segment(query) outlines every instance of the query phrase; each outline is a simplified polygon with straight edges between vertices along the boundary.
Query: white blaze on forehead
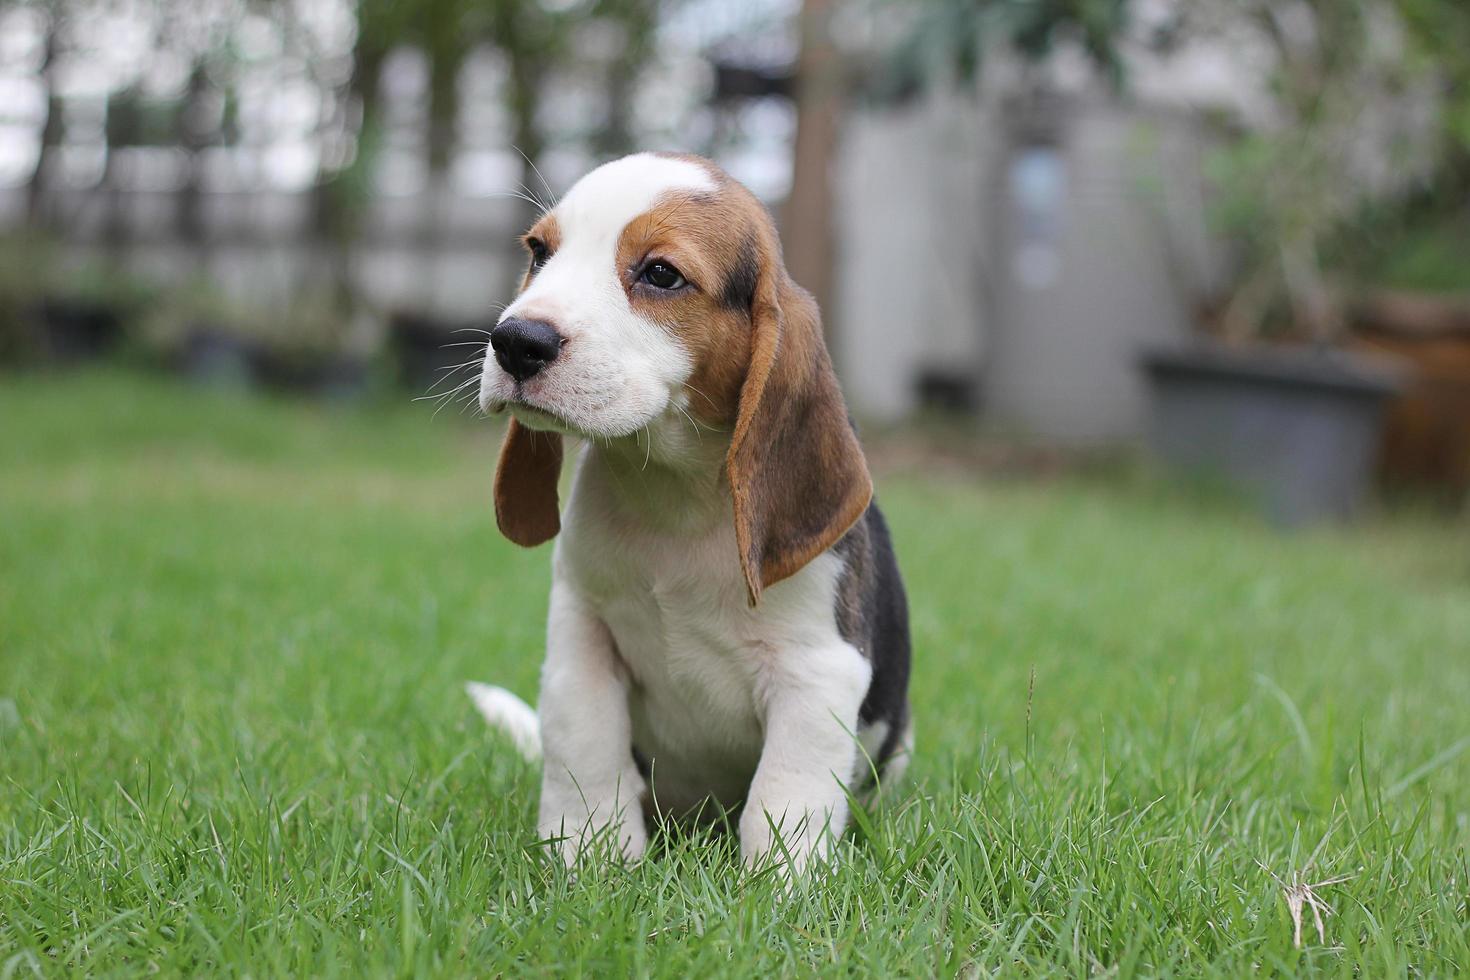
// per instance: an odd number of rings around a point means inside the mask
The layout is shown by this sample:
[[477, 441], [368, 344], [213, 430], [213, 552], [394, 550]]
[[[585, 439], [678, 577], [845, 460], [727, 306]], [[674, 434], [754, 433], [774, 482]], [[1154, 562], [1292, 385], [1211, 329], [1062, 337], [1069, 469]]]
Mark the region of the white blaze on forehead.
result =
[[520, 317], [545, 321], [561, 335], [562, 349], [551, 365], [521, 386], [487, 357], [482, 380], [482, 403], [517, 400], [557, 415], [578, 431], [606, 436], [626, 436], [648, 425], [666, 411], [694, 369], [690, 353], [670, 330], [633, 310], [622, 277], [634, 270], [618, 269], [617, 245], [626, 226], [670, 194], [709, 193], [719, 189], [715, 178], [696, 162], [640, 153], [606, 164], [580, 179], [552, 211], [560, 233], [555, 253], [531, 278], [525, 290], [502, 313], [501, 320]]
[[686, 160], [641, 153], [610, 162], [590, 172], [575, 184], [554, 210], [562, 234], [564, 246], [587, 235], [604, 242], [610, 237], [615, 247], [617, 238], [627, 224], [651, 208], [664, 194], [674, 191], [712, 192], [717, 189], [714, 180], [702, 166]]
[[718, 186], [704, 168], [690, 161], [642, 153], [612, 161], [588, 173], [573, 186], [553, 211], [560, 233], [559, 247], [547, 265], [538, 272], [524, 293], [503, 312], [502, 319], [514, 316], [542, 317], [557, 323], [566, 331], [575, 331], [587, 322], [604, 319], [609, 311], [631, 312], [621, 286], [616, 261], [617, 242], [626, 226], [670, 192], [714, 192]]

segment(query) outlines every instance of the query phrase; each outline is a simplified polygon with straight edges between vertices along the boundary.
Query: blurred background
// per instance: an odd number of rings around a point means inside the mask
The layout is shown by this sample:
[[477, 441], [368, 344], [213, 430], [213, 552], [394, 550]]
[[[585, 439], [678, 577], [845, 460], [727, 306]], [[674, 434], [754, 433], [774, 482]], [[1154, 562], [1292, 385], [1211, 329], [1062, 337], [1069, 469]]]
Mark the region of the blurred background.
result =
[[1470, 488], [1470, 8], [1461, 0], [0, 0], [0, 372], [58, 372], [99, 359], [216, 388], [261, 388], [341, 401], [447, 393], [473, 375], [477, 335], [511, 294], [525, 264], [515, 240], [544, 203], [597, 163], [633, 149], [677, 149], [711, 156], [768, 202], [782, 225], [791, 272], [822, 301], [832, 350], [854, 413], [877, 435], [943, 418], [947, 447], [1015, 446], [1058, 455], [1145, 444], [1171, 466], [1221, 477], [1252, 492], [1270, 517], [1288, 525], [1352, 515], [1382, 486], [1460, 507]]

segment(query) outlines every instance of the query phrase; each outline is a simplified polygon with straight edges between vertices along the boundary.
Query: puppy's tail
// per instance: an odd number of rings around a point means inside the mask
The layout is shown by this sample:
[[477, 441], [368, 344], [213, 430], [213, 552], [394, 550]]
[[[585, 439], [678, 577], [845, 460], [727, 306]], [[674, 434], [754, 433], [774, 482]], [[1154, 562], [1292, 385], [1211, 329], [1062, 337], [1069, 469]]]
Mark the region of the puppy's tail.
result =
[[523, 756], [529, 761], [539, 760], [542, 753], [538, 719], [535, 709], [514, 694], [502, 688], [475, 682], [466, 682], [465, 689], [478, 711], [492, 727], [507, 736]]

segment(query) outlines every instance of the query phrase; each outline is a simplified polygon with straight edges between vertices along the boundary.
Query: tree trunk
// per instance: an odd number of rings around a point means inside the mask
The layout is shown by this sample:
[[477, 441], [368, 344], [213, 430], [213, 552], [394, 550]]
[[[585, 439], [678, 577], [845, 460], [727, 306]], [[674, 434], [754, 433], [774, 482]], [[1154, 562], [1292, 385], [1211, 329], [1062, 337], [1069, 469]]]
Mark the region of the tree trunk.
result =
[[436, 184], [447, 171], [452, 160], [455, 141], [455, 132], [458, 110], [458, 77], [462, 60], [445, 52], [431, 52], [430, 75], [428, 153], [430, 172]]
[[821, 307], [829, 344], [833, 341], [834, 313], [834, 231], [832, 227], [831, 166], [836, 147], [843, 91], [842, 60], [829, 32], [834, 0], [804, 0], [800, 16], [800, 46], [796, 78], [797, 123], [791, 192], [785, 206], [785, 258], [794, 280], [814, 294]]
[[189, 251], [201, 268], [207, 269], [210, 235], [203, 207], [203, 190], [201, 184], [200, 156], [208, 141], [209, 134], [203, 130], [203, 101], [208, 89], [208, 79], [203, 65], [197, 62], [191, 70], [177, 120], [179, 141], [185, 153], [186, 169], [185, 179], [178, 196], [178, 225], [182, 241], [189, 246]]
[[650, 58], [657, 27], [658, 7], [657, 0], [627, 0], [617, 7], [617, 24], [624, 33], [624, 43], [621, 50], [608, 66], [603, 81], [607, 94], [607, 110], [605, 118], [593, 137], [593, 148], [601, 159], [611, 159], [630, 153], [635, 149], [633, 132], [634, 98], [640, 71]]
[[458, 108], [458, 76], [463, 61], [444, 50], [436, 51], [430, 50], [428, 161], [427, 206], [423, 207], [419, 236], [426, 269], [424, 283], [428, 284], [428, 295], [432, 297], [438, 293], [438, 275], [441, 268], [441, 252], [448, 215], [448, 206], [453, 192], [449, 173], [454, 151]]
[[137, 145], [140, 139], [140, 127], [136, 104], [124, 93], [109, 98], [104, 136], [106, 141], [103, 171], [98, 185], [105, 207], [102, 231], [103, 246], [110, 259], [117, 263], [125, 262], [134, 225], [129, 207], [129, 192], [119, 185], [116, 166], [118, 150]]
[[355, 53], [353, 70], [348, 80], [341, 108], [343, 133], [350, 133], [353, 113], [358, 115], [356, 159], [336, 173], [321, 173], [311, 195], [313, 236], [326, 259], [327, 275], [335, 301], [343, 314], [350, 314], [358, 308], [357, 288], [352, 273], [354, 245], [361, 228], [362, 211], [370, 205], [372, 193], [354, 195], [356, 185], [365, 182], [371, 187], [370, 160], [365, 157], [369, 150], [367, 143], [376, 124], [378, 87], [381, 76], [383, 53], [374, 49]]
[[35, 169], [26, 187], [27, 219], [30, 228], [39, 229], [46, 224], [46, 176], [51, 150], [60, 144], [63, 136], [61, 101], [57, 96], [53, 68], [59, 45], [59, 26], [54, 16], [47, 27], [43, 59], [39, 74], [47, 93], [47, 112], [40, 138]]
[[543, 73], [536, 59], [511, 50], [510, 55], [510, 73], [508, 93], [513, 124], [514, 147], [521, 156], [521, 190], [523, 194], [518, 200], [515, 224], [517, 233], [527, 230], [540, 216], [542, 209], [535, 201], [540, 200], [549, 205], [552, 192], [544, 183], [536, 166], [545, 149], [545, 139], [535, 118]]

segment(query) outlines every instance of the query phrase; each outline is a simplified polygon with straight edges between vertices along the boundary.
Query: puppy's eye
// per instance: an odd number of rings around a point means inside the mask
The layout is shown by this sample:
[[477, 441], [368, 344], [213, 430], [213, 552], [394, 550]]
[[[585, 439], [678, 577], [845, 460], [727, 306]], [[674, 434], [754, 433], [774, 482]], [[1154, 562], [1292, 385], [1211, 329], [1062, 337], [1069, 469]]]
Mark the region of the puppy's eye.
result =
[[535, 238], [527, 238], [525, 242], [526, 247], [530, 254], [530, 267], [532, 272], [539, 270], [550, 258], [550, 251], [543, 242]]
[[676, 290], [687, 284], [686, 279], [676, 268], [667, 262], [655, 261], [645, 266], [639, 277], [639, 281], [663, 290]]

